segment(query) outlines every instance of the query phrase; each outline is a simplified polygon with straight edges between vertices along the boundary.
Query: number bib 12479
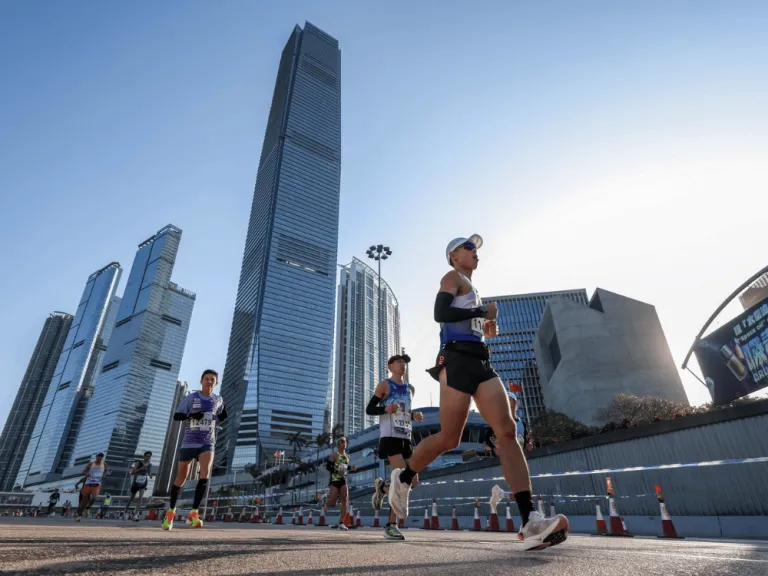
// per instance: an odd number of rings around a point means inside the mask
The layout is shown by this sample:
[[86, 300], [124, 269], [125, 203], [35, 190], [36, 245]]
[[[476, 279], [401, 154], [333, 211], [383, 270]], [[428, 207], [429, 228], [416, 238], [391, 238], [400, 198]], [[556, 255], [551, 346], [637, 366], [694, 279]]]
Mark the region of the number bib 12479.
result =
[[213, 419], [213, 412], [205, 412], [204, 417], [199, 420], [190, 420], [190, 429], [198, 431], [207, 431], [211, 430]]

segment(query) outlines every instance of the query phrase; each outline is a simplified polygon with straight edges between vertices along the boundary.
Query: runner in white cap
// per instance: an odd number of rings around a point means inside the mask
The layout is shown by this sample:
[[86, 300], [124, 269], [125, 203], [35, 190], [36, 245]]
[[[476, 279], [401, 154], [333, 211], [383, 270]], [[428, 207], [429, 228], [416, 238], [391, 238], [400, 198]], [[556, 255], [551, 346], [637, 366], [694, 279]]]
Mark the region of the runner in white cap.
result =
[[505, 478], [511, 488], [521, 516], [525, 550], [539, 550], [566, 541], [569, 525], [564, 515], [546, 518], [534, 511], [529, 472], [523, 451], [517, 441], [516, 424], [511, 414], [506, 389], [490, 363], [490, 352], [484, 340], [498, 334], [496, 304], [492, 302], [485, 307], [470, 279], [479, 262], [477, 251], [483, 242], [479, 234], [465, 238], [455, 238], [446, 247], [446, 261], [453, 269], [443, 276], [435, 302], [434, 319], [441, 324], [440, 334], [441, 346], [435, 366], [427, 371], [440, 383], [440, 432], [422, 439], [405, 468], [393, 470], [388, 496], [390, 505], [401, 519], [408, 517], [408, 503], [413, 477], [446, 451], [458, 447], [473, 398], [481, 415], [494, 431], [499, 442], [497, 448]]

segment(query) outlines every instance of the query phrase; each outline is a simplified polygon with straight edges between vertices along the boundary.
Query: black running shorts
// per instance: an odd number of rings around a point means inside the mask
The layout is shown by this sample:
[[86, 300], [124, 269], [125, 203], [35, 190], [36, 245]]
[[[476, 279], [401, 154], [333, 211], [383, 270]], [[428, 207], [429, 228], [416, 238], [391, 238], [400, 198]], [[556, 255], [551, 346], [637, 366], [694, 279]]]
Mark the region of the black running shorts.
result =
[[387, 459], [391, 456], [401, 455], [406, 461], [413, 455], [413, 449], [411, 440], [402, 438], [390, 437], [383, 437], [379, 439], [378, 450], [378, 457], [383, 460]]
[[134, 495], [138, 492], [140, 491], [142, 492], [146, 490], [147, 486], [145, 485], [132, 485], [130, 489], [131, 494]]
[[439, 381], [440, 372], [445, 368], [448, 386], [466, 394], [474, 395], [480, 383], [499, 377], [490, 363], [487, 347], [483, 344], [472, 342], [451, 342], [439, 351], [435, 367], [427, 370], [434, 379]]
[[342, 480], [330, 481], [329, 483], [329, 487], [332, 486], [340, 490], [342, 487], [346, 485], [346, 480], [344, 479]]

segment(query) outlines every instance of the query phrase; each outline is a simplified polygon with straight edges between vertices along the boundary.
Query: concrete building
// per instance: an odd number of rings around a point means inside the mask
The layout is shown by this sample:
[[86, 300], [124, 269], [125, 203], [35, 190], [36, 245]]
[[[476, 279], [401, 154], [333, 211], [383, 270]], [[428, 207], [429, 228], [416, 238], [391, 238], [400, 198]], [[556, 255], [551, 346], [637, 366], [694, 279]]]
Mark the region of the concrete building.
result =
[[739, 297], [739, 299], [745, 311], [764, 300], [768, 297], [768, 274], [764, 274], [752, 283]]
[[35, 424], [38, 418], [74, 317], [70, 314], [61, 312], [53, 312], [45, 321], [40, 335], [19, 388], [0, 437], [0, 491], [9, 491], [13, 489], [20, 468], [29, 444]]
[[544, 403], [539, 380], [539, 373], [533, 345], [539, 323], [549, 300], [556, 297], [562, 297], [586, 305], [589, 300], [585, 289], [568, 290], [503, 296], [483, 297], [483, 303], [496, 302], [498, 309], [499, 335], [487, 341], [491, 349], [491, 362], [504, 383], [512, 381], [522, 386], [524, 392], [520, 395], [520, 410], [522, 417], [529, 421], [535, 419], [544, 407]]
[[616, 393], [659, 397], [678, 402], [688, 402], [680, 377], [654, 306], [598, 288], [587, 305], [577, 303], [565, 298], [555, 298], [550, 301], [541, 320], [534, 344], [545, 404], [547, 408], [564, 413], [591, 426], [604, 423], [603, 415]]
[[334, 424], [341, 423], [346, 434], [353, 434], [376, 424], [379, 417], [365, 415], [365, 408], [375, 389], [376, 384], [388, 376], [387, 359], [400, 352], [400, 322], [398, 301], [388, 284], [380, 278], [375, 270], [356, 258], [351, 263], [341, 268], [339, 281], [336, 330], [336, 369], [334, 403]]

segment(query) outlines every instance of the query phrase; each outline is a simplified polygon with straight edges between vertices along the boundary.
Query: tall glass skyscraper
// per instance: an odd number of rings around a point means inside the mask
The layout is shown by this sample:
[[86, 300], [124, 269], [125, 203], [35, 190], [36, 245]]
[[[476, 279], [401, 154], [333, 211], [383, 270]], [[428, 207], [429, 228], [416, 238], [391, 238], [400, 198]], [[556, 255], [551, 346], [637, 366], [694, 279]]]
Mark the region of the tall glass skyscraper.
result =
[[387, 359], [400, 351], [400, 319], [397, 299], [388, 284], [379, 277], [377, 272], [355, 257], [352, 262], [340, 269], [336, 329], [336, 369], [334, 403], [334, 424], [341, 423], [346, 434], [352, 434], [377, 423], [378, 417], [365, 415], [365, 408], [375, 389], [377, 383], [388, 376]]
[[89, 276], [47, 393], [17, 478], [17, 483], [24, 486], [55, 480], [54, 476], [65, 467], [82, 415], [82, 411], [92, 391], [93, 376], [97, 371], [108, 343], [115, 317], [117, 304], [115, 294], [122, 271], [118, 263], [112, 262]]
[[524, 418], [529, 421], [535, 418], [544, 408], [538, 367], [536, 362], [533, 345], [538, 327], [549, 299], [556, 296], [565, 297], [587, 306], [588, 300], [586, 289], [572, 290], [492, 297], [483, 297], [483, 303], [496, 302], [498, 307], [499, 336], [487, 341], [491, 349], [491, 362], [505, 384], [511, 381], [522, 386], [524, 392], [520, 396], [520, 409]]
[[337, 40], [307, 22], [303, 29], [296, 25], [282, 53], [257, 174], [228, 350], [222, 381], [222, 394], [230, 416], [223, 424], [216, 451], [216, 466], [239, 471], [245, 464], [257, 464], [278, 449], [289, 449], [288, 436], [301, 431], [307, 439], [322, 432], [324, 412], [328, 399], [332, 358], [341, 156], [340, 119], [340, 53]]
[[29, 444], [32, 433], [40, 412], [74, 316], [61, 312], [53, 312], [46, 320], [19, 388], [0, 437], [0, 491], [11, 491], [16, 483], [17, 476]]
[[[75, 473], [98, 452], [103, 452], [112, 472], [104, 483], [107, 490], [125, 489], [129, 469], [135, 459], [148, 450], [159, 456], [162, 451], [177, 385], [177, 380], [195, 299], [194, 294], [178, 287], [171, 279], [182, 231], [174, 226], [168, 225], [139, 245], [117, 315], [114, 330], [95, 384], [93, 395], [87, 406], [70, 462], [72, 466], [64, 475]], [[154, 487], [151, 479], [149, 489]]]

